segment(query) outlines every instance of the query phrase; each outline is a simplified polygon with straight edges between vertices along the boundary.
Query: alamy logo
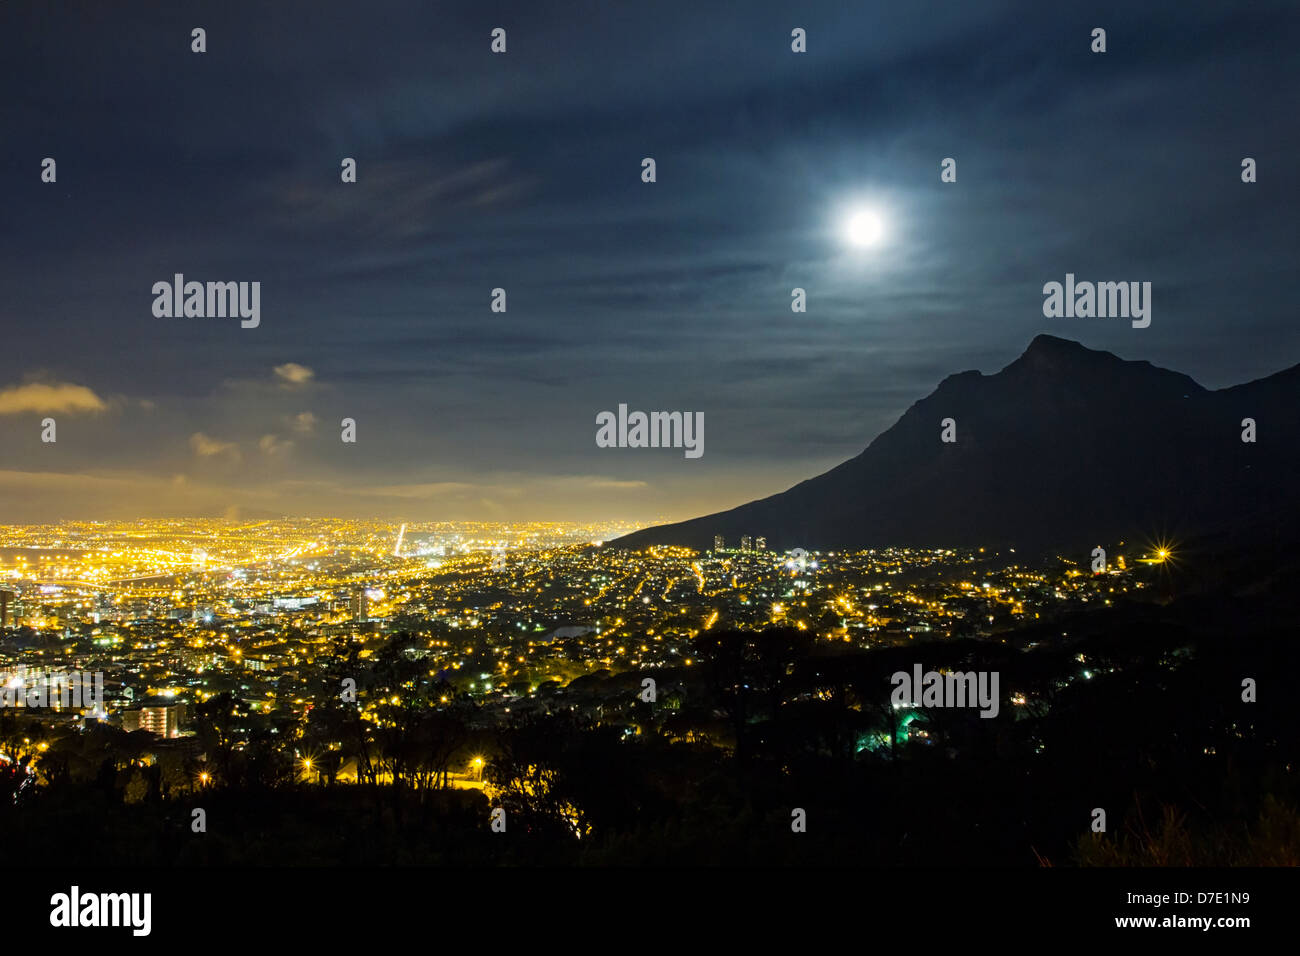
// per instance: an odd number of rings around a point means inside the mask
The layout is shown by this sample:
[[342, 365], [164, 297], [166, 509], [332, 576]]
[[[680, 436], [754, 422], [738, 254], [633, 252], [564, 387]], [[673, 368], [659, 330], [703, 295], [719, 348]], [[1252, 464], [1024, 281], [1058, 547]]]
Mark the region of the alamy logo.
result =
[[242, 328], [256, 328], [260, 323], [260, 281], [210, 282], [185, 281], [182, 274], [175, 274], [173, 282], [161, 281], [155, 283], [151, 289], [154, 295], [153, 312], [154, 317], [186, 317], [209, 318], [240, 317]]
[[147, 892], [121, 893], [81, 893], [78, 886], [73, 885], [68, 893], [55, 893], [50, 900], [51, 905], [50, 924], [55, 927], [131, 927], [135, 937], [148, 936], [151, 931], [151, 894]]
[[646, 447], [685, 448], [685, 458], [700, 458], [703, 453], [703, 412], [628, 412], [626, 404], [619, 404], [617, 415], [610, 411], [599, 412], [596, 417], [598, 428], [596, 443], [599, 448], [642, 448]]
[[895, 687], [890, 699], [894, 707], [981, 707], [981, 718], [995, 718], [999, 711], [999, 672], [922, 672], [921, 664], [915, 664], [912, 673], [900, 671], [891, 675], [891, 682]]
[[21, 666], [15, 673], [0, 673], [0, 707], [75, 709], [86, 708], [103, 713], [103, 673], [44, 671], [29, 671]]
[[1133, 328], [1147, 328], [1151, 321], [1151, 282], [1075, 282], [1074, 273], [1067, 273], [1065, 285], [1051, 280], [1043, 286], [1043, 315], [1052, 318], [1066, 317], [1131, 318]]

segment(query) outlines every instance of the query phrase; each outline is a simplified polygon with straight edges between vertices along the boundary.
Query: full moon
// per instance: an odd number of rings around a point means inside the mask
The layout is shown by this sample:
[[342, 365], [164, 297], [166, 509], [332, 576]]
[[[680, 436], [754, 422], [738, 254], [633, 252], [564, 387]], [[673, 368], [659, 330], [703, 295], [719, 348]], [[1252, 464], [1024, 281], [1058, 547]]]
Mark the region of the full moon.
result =
[[884, 236], [884, 224], [880, 215], [871, 210], [859, 210], [850, 215], [845, 228], [847, 241], [852, 245], [862, 248], [876, 246]]

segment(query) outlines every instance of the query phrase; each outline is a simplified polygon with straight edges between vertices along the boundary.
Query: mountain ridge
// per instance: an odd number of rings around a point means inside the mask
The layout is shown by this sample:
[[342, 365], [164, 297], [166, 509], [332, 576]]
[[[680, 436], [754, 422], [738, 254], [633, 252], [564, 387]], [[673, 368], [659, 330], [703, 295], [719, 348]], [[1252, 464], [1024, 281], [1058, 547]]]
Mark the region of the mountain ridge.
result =
[[[774, 549], [805, 548], [1009, 546], [1046, 547], [1146, 533], [1160, 535], [1212, 532], [1253, 516], [1287, 513], [1293, 508], [1286, 479], [1300, 463], [1300, 363], [1251, 382], [1210, 391], [1186, 374], [1041, 333], [1012, 362], [990, 375], [972, 369], [947, 376], [855, 456], [784, 491], [710, 515], [639, 531], [608, 543], [623, 549], [670, 543], [706, 550], [720, 534], [734, 547], [741, 535], [763, 536]], [[1255, 417], [1260, 433], [1255, 443], [1242, 442], [1242, 418]], [[941, 442], [941, 421], [955, 419], [956, 442]]]

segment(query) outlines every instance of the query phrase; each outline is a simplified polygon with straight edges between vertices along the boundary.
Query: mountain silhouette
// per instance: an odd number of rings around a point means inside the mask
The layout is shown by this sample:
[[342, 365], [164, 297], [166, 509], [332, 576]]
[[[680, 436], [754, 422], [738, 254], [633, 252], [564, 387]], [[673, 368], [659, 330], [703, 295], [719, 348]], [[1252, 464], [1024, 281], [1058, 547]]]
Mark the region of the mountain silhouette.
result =
[[[776, 495], [697, 519], [644, 529], [610, 543], [617, 548], [639, 548], [660, 543], [708, 549], [719, 534], [734, 548], [742, 535], [763, 536], [772, 550], [884, 547], [1071, 547], [1085, 550], [1100, 542], [1141, 536], [1177, 539], [1239, 526], [1292, 520], [1298, 510], [1291, 490], [1300, 462], [1300, 365], [1244, 385], [1210, 391], [1187, 376], [1049, 335], [1038, 335], [1018, 359], [991, 376], [973, 370], [951, 375], [851, 460]], [[941, 421], [954, 419], [956, 442], [941, 442]], [[1256, 421], [1256, 442], [1242, 442], [1244, 418]]]

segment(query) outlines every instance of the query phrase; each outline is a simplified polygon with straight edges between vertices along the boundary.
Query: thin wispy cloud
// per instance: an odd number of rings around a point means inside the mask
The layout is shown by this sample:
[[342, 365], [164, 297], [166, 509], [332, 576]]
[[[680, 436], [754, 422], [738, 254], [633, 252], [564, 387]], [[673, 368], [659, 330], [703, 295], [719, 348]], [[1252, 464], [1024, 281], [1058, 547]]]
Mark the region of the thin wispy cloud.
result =
[[201, 432], [197, 432], [190, 436], [189, 443], [195, 455], [201, 458], [226, 457], [238, 460], [240, 456], [238, 443], [213, 438]]
[[315, 377], [315, 373], [313, 369], [294, 362], [289, 362], [274, 367], [274, 374], [277, 380], [282, 386], [290, 388], [299, 388], [310, 384]]

